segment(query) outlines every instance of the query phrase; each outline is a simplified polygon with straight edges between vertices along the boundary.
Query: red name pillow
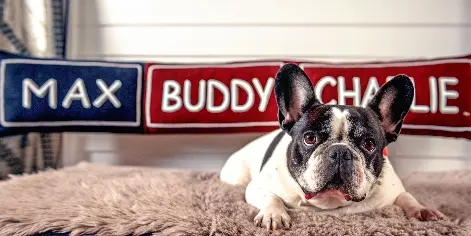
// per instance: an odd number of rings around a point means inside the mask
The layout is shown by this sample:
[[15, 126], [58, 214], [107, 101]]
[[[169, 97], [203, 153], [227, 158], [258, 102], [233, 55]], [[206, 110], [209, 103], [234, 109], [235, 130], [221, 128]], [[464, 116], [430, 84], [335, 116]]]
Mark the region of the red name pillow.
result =
[[[269, 131], [277, 128], [277, 107], [273, 91], [274, 77], [283, 62], [254, 62], [250, 63], [242, 63], [207, 65], [150, 65], [147, 70], [145, 95], [146, 99], [145, 109], [147, 133], [169, 132], [202, 133]], [[402, 130], [402, 134], [443, 136], [466, 138], [471, 138], [471, 97], [470, 93], [471, 65], [471, 57], [452, 58], [406, 61], [359, 63], [344, 63], [298, 62], [312, 80], [316, 88], [316, 93], [324, 103], [364, 106], [384, 82], [398, 74], [406, 74], [413, 79], [416, 90], [415, 97], [409, 113], [406, 117]]]

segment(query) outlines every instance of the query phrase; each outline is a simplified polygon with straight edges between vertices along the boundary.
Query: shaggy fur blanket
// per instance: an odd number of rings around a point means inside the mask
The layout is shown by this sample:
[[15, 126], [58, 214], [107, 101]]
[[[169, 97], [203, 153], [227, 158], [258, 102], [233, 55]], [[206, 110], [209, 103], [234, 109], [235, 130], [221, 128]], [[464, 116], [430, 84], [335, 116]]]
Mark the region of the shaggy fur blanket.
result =
[[402, 177], [407, 189], [426, 205], [437, 208], [447, 215], [450, 219], [436, 222], [422, 222], [406, 219], [402, 211], [396, 205], [372, 212], [338, 217], [320, 215], [300, 210], [288, 210], [292, 220], [291, 229], [268, 232], [264, 229], [255, 227], [252, 221], [258, 210], [244, 202], [244, 189], [227, 185], [220, 182], [216, 173], [193, 172], [152, 168], [107, 166], [82, 163], [74, 167], [30, 175], [13, 177], [9, 180], [0, 182], [0, 235], [29, 235], [45, 232], [68, 232], [72, 235], [94, 234], [99, 235], [140, 235], [146, 233], [155, 233], [155, 235], [258, 235], [379, 235], [471, 235], [471, 218], [467, 218], [471, 212], [471, 171], [461, 171], [437, 173], [416, 173]]

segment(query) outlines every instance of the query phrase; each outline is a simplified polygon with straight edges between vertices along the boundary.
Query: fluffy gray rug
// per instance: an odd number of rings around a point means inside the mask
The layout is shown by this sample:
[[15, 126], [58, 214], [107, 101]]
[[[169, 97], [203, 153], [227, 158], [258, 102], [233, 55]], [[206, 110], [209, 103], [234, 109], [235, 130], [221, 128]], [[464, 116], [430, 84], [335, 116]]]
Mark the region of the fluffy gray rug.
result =
[[393, 206], [373, 212], [337, 217], [316, 215], [315, 213], [296, 210], [289, 210], [293, 224], [291, 229], [268, 232], [264, 229], [255, 227], [252, 222], [257, 210], [244, 202], [244, 189], [221, 184], [216, 173], [186, 172], [148, 168], [92, 165], [84, 163], [70, 168], [14, 178], [0, 183], [0, 235], [28, 235], [53, 230], [57, 232], [69, 232], [73, 235], [89, 234], [106, 235], [136, 235], [153, 232], [157, 235], [294, 235], [415, 235], [471, 235], [471, 220], [466, 218], [471, 212], [471, 171], [463, 171], [440, 173], [419, 173], [410, 175], [403, 178], [407, 187], [420, 201], [429, 206], [437, 208], [449, 217], [449, 221], [423, 222], [406, 219], [398, 207]]

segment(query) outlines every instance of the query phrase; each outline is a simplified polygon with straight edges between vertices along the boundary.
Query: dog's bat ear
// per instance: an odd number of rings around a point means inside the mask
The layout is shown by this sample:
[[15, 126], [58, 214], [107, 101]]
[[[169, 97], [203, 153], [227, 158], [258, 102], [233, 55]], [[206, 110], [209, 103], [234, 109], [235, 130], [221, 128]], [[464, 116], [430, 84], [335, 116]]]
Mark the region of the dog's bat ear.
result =
[[405, 75], [398, 75], [383, 85], [371, 100], [367, 107], [371, 108], [378, 116], [386, 136], [387, 142], [390, 143], [396, 141], [402, 127], [403, 121], [411, 106], [414, 96], [415, 91], [414, 86], [410, 78]]
[[281, 67], [276, 76], [275, 83], [275, 95], [278, 107], [278, 120], [282, 129], [289, 131], [294, 124], [300, 117], [305, 110], [310, 106], [320, 104], [320, 102], [315, 95], [314, 88], [309, 78], [301, 68], [295, 64], [286, 64]]

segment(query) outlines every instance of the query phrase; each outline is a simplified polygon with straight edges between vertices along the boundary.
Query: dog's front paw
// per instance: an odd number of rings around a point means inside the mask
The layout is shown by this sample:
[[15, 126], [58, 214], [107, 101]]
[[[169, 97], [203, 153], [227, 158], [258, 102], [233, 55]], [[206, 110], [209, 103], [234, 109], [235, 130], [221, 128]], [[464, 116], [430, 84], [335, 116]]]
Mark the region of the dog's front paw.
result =
[[407, 217], [410, 218], [414, 218], [421, 221], [434, 221], [441, 220], [447, 218], [442, 213], [437, 210], [433, 209], [425, 208], [412, 208], [414, 209], [410, 209], [405, 212]]
[[291, 219], [285, 209], [277, 207], [270, 206], [261, 210], [255, 217], [254, 220], [255, 225], [263, 227], [267, 229], [268, 230], [273, 229], [271, 230], [275, 230], [284, 226], [285, 228], [289, 228]]

